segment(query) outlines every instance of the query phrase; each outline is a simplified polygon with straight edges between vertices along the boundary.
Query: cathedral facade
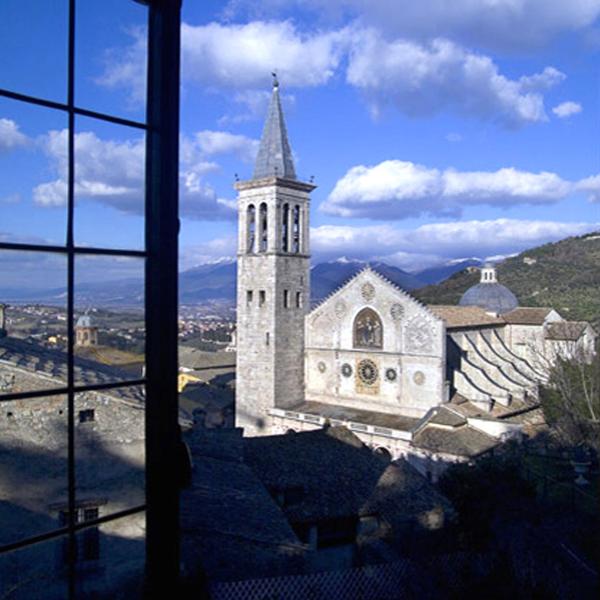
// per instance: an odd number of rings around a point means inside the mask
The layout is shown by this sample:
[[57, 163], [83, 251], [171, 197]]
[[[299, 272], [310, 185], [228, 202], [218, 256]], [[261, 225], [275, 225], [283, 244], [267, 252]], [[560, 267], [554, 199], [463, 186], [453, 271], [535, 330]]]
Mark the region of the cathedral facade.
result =
[[515, 295], [499, 282], [493, 266], [482, 268], [480, 283], [467, 291], [457, 306], [426, 306], [368, 267], [310, 311], [309, 230], [310, 194], [315, 185], [297, 180], [277, 87], [275, 83], [252, 180], [237, 183], [239, 220], [237, 314], [236, 426], [244, 428], [244, 436], [282, 434], [333, 426], [345, 426], [376, 451], [394, 459], [405, 457], [423, 473], [435, 479], [449, 463], [467, 461], [492, 450], [508, 438], [519, 438], [542, 422], [537, 390], [547, 377], [547, 367], [557, 357], [593, 352], [596, 334], [588, 323], [568, 322], [553, 308], [521, 308]]

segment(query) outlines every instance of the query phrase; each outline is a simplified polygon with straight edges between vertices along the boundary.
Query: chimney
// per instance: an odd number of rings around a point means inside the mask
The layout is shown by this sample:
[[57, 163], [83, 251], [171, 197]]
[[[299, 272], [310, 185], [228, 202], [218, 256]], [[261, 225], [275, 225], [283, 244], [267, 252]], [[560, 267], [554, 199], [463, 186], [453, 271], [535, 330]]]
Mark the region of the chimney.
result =
[[7, 335], [6, 326], [6, 317], [5, 313], [7, 306], [8, 305], [2, 304], [0, 302], [0, 338], [4, 337]]

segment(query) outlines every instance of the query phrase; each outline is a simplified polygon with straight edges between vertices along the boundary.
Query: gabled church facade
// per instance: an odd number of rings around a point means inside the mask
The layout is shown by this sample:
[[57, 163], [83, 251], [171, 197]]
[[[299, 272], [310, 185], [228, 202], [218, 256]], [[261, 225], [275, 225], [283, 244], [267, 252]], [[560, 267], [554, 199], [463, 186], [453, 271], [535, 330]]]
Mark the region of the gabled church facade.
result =
[[237, 318], [236, 426], [243, 428], [245, 436], [283, 434], [341, 425], [352, 431], [362, 442], [392, 459], [403, 457], [434, 480], [450, 463], [468, 461], [495, 448], [509, 438], [518, 439], [542, 423], [537, 389], [548, 375], [532, 357], [543, 356], [548, 364], [561, 353], [593, 352], [596, 334], [587, 323], [567, 322], [553, 309], [521, 308], [515, 295], [499, 282], [493, 266], [482, 268], [481, 282], [466, 292], [458, 306], [426, 306], [373, 270], [364, 269], [310, 312], [309, 236], [310, 194], [315, 185], [297, 180], [279, 96], [276, 80], [252, 180], [237, 183], [239, 219]]
[[445, 371], [446, 335], [443, 321], [422, 304], [372, 270], [367, 268], [330, 297], [306, 317], [305, 335], [306, 397], [329, 404], [343, 405], [360, 409], [369, 408], [383, 413], [422, 417], [447, 395]]

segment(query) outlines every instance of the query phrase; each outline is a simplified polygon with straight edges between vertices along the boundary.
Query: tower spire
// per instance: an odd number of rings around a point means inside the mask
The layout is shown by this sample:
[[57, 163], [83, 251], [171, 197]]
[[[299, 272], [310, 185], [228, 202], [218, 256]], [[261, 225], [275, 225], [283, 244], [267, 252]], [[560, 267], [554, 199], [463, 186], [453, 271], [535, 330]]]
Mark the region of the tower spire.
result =
[[267, 177], [278, 177], [287, 179], [296, 180], [296, 175], [279, 95], [279, 84], [276, 73], [272, 73], [273, 79], [272, 95], [255, 165], [253, 179], [259, 179]]

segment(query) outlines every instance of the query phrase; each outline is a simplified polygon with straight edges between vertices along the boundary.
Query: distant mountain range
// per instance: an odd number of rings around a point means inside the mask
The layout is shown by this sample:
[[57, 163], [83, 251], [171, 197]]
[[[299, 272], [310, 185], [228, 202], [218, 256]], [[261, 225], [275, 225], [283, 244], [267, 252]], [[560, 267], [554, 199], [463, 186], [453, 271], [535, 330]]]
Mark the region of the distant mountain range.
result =
[[[500, 282], [510, 288], [517, 297], [521, 306], [553, 307], [567, 319], [578, 320], [589, 320], [600, 332], [600, 231], [583, 236], [573, 237], [536, 247], [504, 260], [498, 267], [498, 277]], [[425, 303], [438, 304], [456, 304], [467, 289], [479, 281], [479, 273], [462, 270], [435, 285], [423, 287], [412, 293]]]
[[[409, 273], [397, 267], [381, 262], [368, 262], [343, 258], [334, 261], [317, 264], [311, 268], [311, 298], [313, 302], [318, 302], [334, 291], [369, 264], [385, 277], [400, 287], [409, 291], [417, 289], [431, 283], [437, 283], [452, 274], [474, 264], [481, 264], [477, 259], [467, 259], [463, 261], [454, 261], [415, 273]], [[181, 304], [196, 304], [210, 301], [235, 303], [236, 293], [236, 260], [223, 260], [213, 263], [203, 264], [180, 273], [179, 284], [180, 300]], [[144, 300], [142, 280], [136, 279], [122, 279], [113, 281], [83, 283], [76, 285], [76, 305], [81, 306], [141, 306]], [[54, 304], [64, 303], [66, 295], [65, 288], [26, 291], [0, 288], [0, 299], [9, 302], [34, 302]]]

